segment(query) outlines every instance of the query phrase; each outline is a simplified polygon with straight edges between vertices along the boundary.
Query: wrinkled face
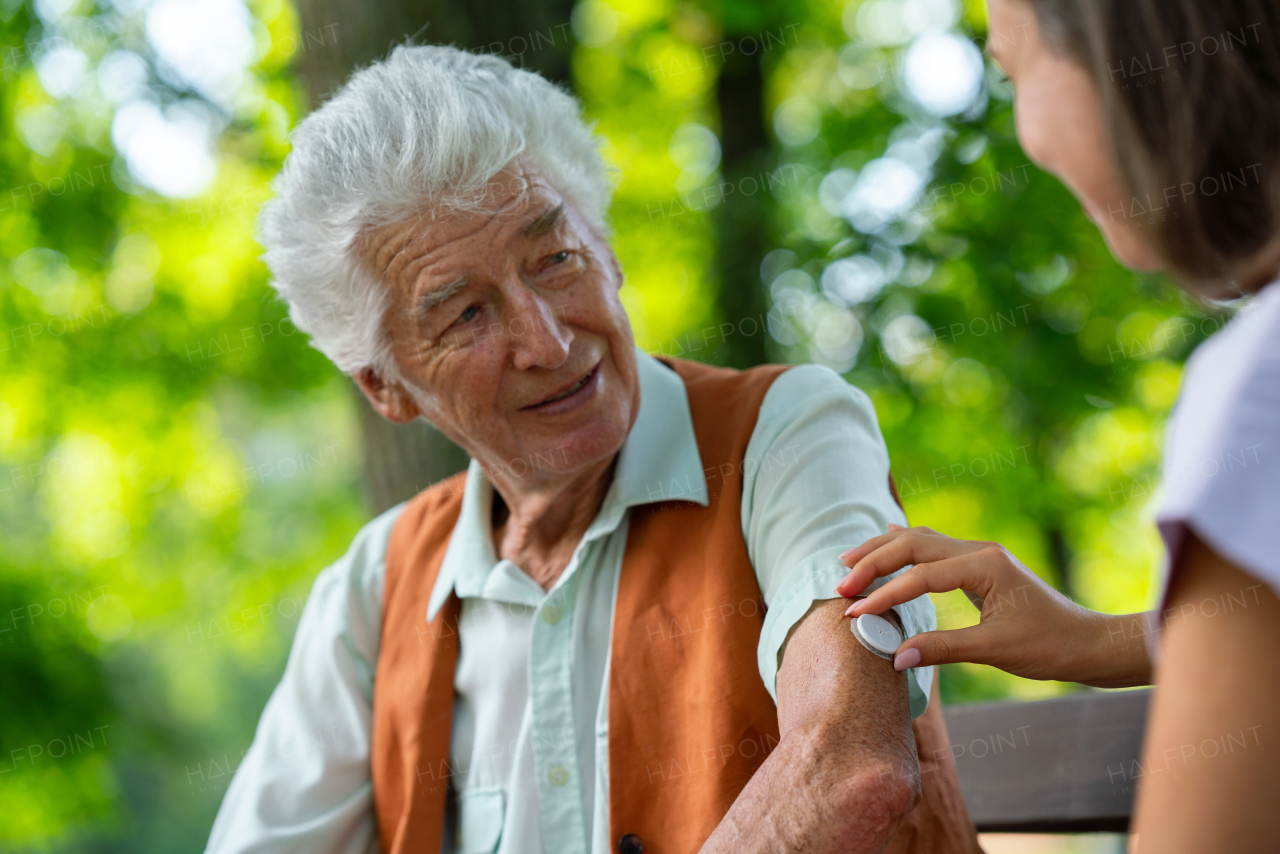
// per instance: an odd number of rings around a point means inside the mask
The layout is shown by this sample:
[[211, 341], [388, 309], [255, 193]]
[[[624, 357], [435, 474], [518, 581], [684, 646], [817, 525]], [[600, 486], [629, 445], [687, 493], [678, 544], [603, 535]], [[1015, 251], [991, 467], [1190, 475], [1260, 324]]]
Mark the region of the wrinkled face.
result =
[[1009, 77], [1015, 88], [1015, 108], [1018, 137], [1025, 152], [1037, 165], [1058, 177], [1080, 201], [1088, 216], [1099, 226], [1115, 258], [1132, 269], [1150, 271], [1163, 266], [1135, 219], [1125, 213], [1131, 210], [1107, 151], [1099, 96], [1088, 73], [1074, 61], [1049, 49], [1042, 40], [1030, 0], [988, 0], [989, 41], [992, 56]]
[[383, 227], [365, 234], [366, 257], [391, 290], [391, 305], [384, 321], [398, 369], [413, 388], [401, 389], [394, 383], [371, 393], [367, 378], [356, 378], [382, 413], [400, 422], [421, 413], [490, 470], [535, 477], [569, 473], [618, 452], [638, 412], [640, 392], [632, 332], [618, 294], [623, 279], [611, 248], [537, 172], [514, 165], [492, 179], [485, 213], [446, 213], [433, 223], [407, 222]]

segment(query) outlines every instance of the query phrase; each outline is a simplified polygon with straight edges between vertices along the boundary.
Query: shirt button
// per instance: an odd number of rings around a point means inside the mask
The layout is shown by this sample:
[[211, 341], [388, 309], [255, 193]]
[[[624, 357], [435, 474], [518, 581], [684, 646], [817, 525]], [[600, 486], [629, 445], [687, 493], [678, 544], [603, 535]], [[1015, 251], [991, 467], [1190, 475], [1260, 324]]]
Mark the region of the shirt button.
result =
[[569, 778], [569, 772], [562, 766], [554, 766], [549, 771], [549, 779], [552, 784], [556, 786], [561, 786], [567, 783]]
[[560, 609], [554, 605], [546, 605], [542, 611], [542, 619], [547, 623], [551, 625], [557, 624], [560, 620], [562, 615]]
[[640, 854], [644, 851], [644, 846], [640, 836], [633, 834], [625, 834], [619, 841], [618, 846], [621, 854]]

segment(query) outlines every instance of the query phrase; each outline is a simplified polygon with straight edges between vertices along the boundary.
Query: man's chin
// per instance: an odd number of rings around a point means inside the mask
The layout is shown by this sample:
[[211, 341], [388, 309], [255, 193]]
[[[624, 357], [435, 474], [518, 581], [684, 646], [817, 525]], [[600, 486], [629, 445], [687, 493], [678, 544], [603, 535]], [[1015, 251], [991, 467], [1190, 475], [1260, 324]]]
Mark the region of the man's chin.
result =
[[569, 476], [602, 461], [611, 459], [621, 448], [627, 436], [610, 419], [595, 417], [577, 425], [565, 425], [555, 433], [544, 435], [531, 435], [529, 430], [522, 431], [520, 448], [493, 454], [485, 454], [479, 457], [484, 469], [491, 474], [497, 472], [517, 479]]
[[564, 437], [565, 440], [545, 452], [548, 457], [553, 456], [560, 465], [559, 471], [565, 475], [613, 457], [620, 451], [626, 437], [625, 433], [620, 436], [615, 429], [597, 430], [589, 429], [583, 433], [576, 432]]

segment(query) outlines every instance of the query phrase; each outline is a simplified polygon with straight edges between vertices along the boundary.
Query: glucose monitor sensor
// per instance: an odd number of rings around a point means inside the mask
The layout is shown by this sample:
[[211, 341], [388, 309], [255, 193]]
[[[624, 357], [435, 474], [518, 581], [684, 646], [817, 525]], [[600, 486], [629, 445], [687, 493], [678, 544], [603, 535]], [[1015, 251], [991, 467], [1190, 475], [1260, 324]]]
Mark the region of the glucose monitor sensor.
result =
[[852, 632], [862, 645], [879, 657], [889, 660], [894, 659], [894, 653], [903, 641], [902, 633], [888, 620], [878, 615], [864, 614], [850, 622]]

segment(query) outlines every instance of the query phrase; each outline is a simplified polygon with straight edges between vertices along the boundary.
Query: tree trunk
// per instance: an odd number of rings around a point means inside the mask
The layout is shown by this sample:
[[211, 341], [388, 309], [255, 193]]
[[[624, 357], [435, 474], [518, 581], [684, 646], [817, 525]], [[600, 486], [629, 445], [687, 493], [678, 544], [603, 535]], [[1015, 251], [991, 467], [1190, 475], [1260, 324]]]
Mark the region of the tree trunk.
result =
[[[301, 31], [299, 67], [314, 106], [320, 104], [345, 81], [352, 71], [386, 55], [395, 46], [403, 42], [449, 44], [479, 52], [490, 52], [509, 57], [515, 65], [536, 71], [551, 80], [568, 86], [572, 45], [568, 23], [573, 0], [378, 0], [374, 2], [344, 2], [340, 0], [297, 0]], [[353, 384], [364, 438], [364, 486], [370, 509], [377, 514], [434, 483], [466, 467], [468, 455], [422, 418], [402, 427], [380, 417]]]
[[[769, 309], [760, 275], [760, 265], [767, 248], [773, 244], [769, 224], [775, 220], [775, 206], [765, 175], [774, 167], [776, 157], [770, 146], [763, 109], [763, 79], [759, 51], [749, 54], [736, 50], [727, 57], [717, 84], [717, 104], [720, 112], [722, 155], [722, 181], [732, 187], [717, 212], [717, 305], [723, 321], [734, 326], [714, 355], [715, 361], [726, 366], [744, 368], [767, 362], [767, 332], [760, 319]], [[742, 44], [731, 30], [724, 33], [727, 44]]]

